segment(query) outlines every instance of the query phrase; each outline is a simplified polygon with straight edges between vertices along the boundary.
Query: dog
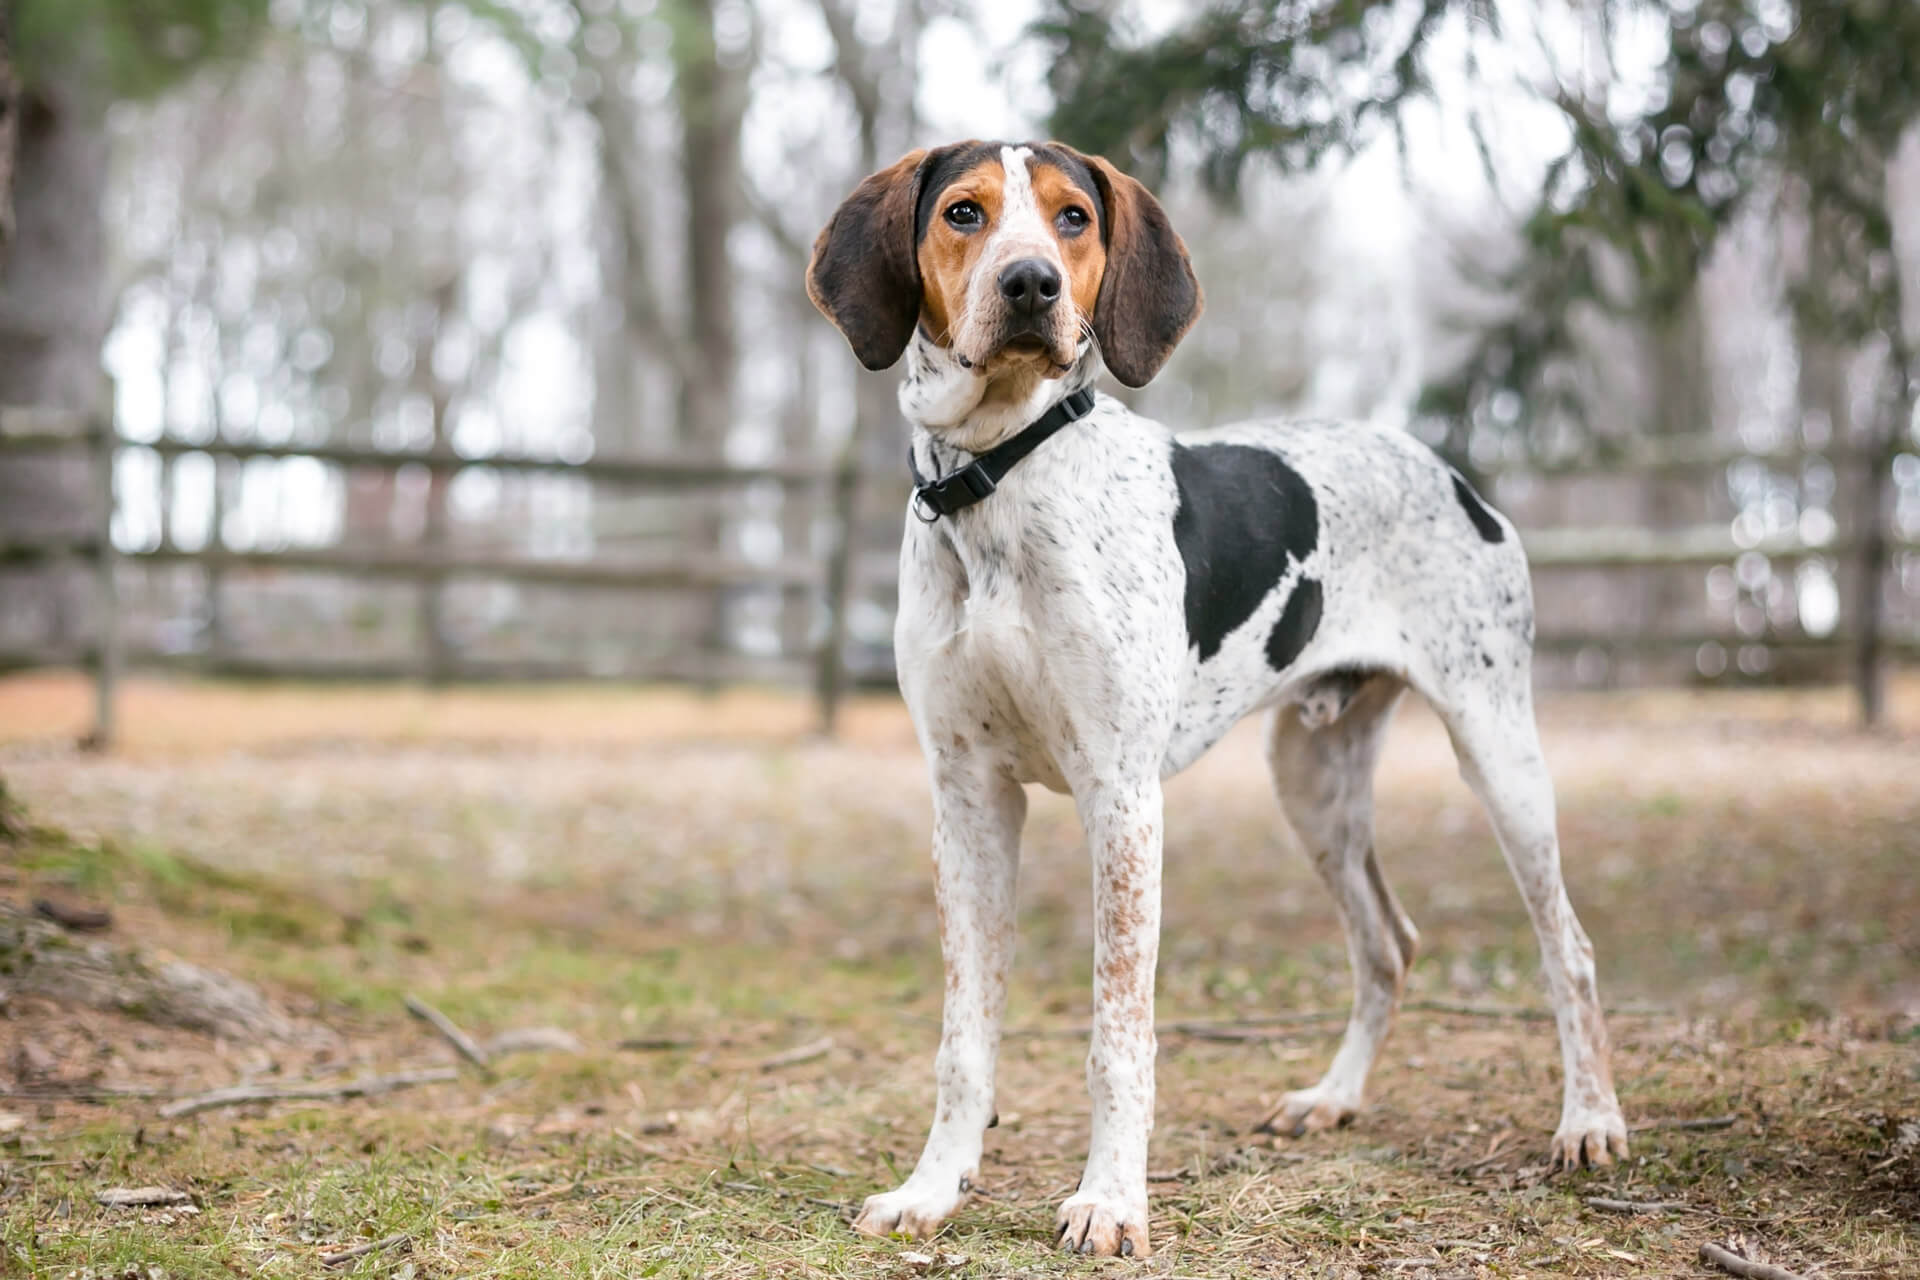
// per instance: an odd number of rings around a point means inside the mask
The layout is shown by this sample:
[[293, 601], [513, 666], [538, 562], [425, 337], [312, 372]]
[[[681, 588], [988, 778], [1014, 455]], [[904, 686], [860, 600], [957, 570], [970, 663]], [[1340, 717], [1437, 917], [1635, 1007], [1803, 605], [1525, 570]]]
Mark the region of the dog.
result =
[[869, 370], [907, 361], [900, 396], [915, 483], [903, 542], [895, 642], [899, 682], [931, 775], [936, 896], [946, 977], [935, 1112], [923, 1154], [903, 1186], [866, 1200], [854, 1226], [872, 1234], [930, 1235], [969, 1197], [994, 1109], [995, 1064], [1014, 942], [1016, 873], [1028, 782], [1073, 796], [1094, 865], [1095, 981], [1087, 1081], [1092, 1107], [1089, 1153], [1078, 1189], [1058, 1210], [1058, 1244], [1088, 1255], [1148, 1255], [1147, 1157], [1155, 1094], [1154, 994], [1162, 877], [1162, 786], [1253, 710], [1268, 709], [1267, 756], [1286, 819], [1333, 895], [1344, 922], [1354, 980], [1352, 1013], [1333, 1063], [1316, 1085], [1285, 1094], [1260, 1127], [1296, 1136], [1353, 1118], [1415, 953], [1417, 932], [1387, 883], [1372, 843], [1372, 775], [1386, 726], [1406, 688], [1423, 694], [1448, 729], [1463, 775], [1486, 809], [1536, 930], [1562, 1048], [1565, 1102], [1550, 1153], [1557, 1165], [1605, 1164], [1627, 1152], [1590, 944], [1567, 898], [1560, 869], [1552, 782], [1539, 745], [1531, 698], [1532, 609], [1528, 565], [1512, 526], [1429, 448], [1402, 432], [1355, 424], [1262, 421], [1179, 435], [1090, 389], [1102, 366], [1128, 388], [1147, 384], [1199, 316], [1203, 300], [1185, 246], [1154, 196], [1111, 164], [1060, 143], [967, 142], [914, 152], [861, 182], [818, 235], [806, 275], [809, 294]]

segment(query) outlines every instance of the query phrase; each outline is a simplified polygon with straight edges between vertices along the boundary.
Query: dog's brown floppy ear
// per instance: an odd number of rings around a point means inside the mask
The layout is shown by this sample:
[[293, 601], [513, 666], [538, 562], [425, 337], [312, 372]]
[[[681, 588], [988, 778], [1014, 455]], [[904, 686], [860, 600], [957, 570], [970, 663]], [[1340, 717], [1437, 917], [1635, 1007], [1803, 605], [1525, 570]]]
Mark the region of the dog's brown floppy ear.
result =
[[1143, 386], [1155, 376], [1202, 311], [1203, 297], [1186, 249], [1157, 200], [1138, 181], [1120, 172], [1102, 157], [1083, 157], [1091, 170], [1104, 204], [1107, 261], [1093, 316], [1093, 327], [1105, 364], [1120, 382], [1130, 387]]
[[928, 152], [915, 149], [893, 165], [866, 178], [840, 206], [816, 240], [805, 280], [809, 298], [843, 333], [859, 360], [870, 370], [883, 370], [896, 362], [910, 340], [921, 308], [921, 284], [915, 249], [915, 218], [919, 173]]

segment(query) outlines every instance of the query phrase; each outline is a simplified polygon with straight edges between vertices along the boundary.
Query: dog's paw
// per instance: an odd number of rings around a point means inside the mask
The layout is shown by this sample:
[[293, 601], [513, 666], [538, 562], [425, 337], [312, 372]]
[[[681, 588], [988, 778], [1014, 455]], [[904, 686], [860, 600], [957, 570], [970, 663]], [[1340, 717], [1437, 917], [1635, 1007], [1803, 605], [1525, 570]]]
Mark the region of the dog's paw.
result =
[[1307, 1133], [1345, 1126], [1352, 1121], [1359, 1109], [1359, 1100], [1348, 1095], [1337, 1093], [1322, 1086], [1293, 1091], [1284, 1095], [1278, 1104], [1251, 1131], [1255, 1133], [1270, 1133], [1299, 1138]]
[[1144, 1258], [1151, 1255], [1145, 1194], [1131, 1199], [1081, 1191], [1062, 1203], [1056, 1223], [1056, 1241], [1063, 1251], [1103, 1257], [1119, 1256]]
[[911, 1179], [896, 1191], [868, 1196], [853, 1224], [855, 1229], [864, 1234], [881, 1237], [904, 1235], [919, 1239], [930, 1237], [967, 1199], [958, 1182], [948, 1186], [944, 1192], [933, 1186], [919, 1185]]
[[1617, 1103], [1609, 1099], [1607, 1103], [1586, 1107], [1570, 1107], [1563, 1111], [1562, 1121], [1552, 1140], [1551, 1159], [1555, 1168], [1570, 1169], [1607, 1166], [1628, 1154], [1627, 1128]]

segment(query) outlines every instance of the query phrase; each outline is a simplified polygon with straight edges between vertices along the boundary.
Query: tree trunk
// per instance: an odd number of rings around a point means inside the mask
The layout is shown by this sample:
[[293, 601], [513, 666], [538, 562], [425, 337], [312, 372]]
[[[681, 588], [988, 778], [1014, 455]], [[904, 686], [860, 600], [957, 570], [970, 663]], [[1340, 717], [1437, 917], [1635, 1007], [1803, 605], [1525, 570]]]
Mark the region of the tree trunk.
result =
[[22, 99], [15, 172], [15, 230], [8, 271], [0, 282], [0, 401], [92, 411], [102, 404], [100, 350], [107, 322], [102, 204], [108, 173], [108, 144], [103, 113], [80, 91], [63, 83], [34, 88]]
[[[1712, 426], [1711, 373], [1707, 365], [1699, 290], [1696, 285], [1670, 316], [1657, 321], [1649, 333], [1653, 344], [1650, 363], [1652, 398], [1649, 428], [1663, 442], [1706, 435]], [[1690, 570], [1654, 569], [1643, 574], [1640, 593], [1640, 630], [1645, 634], [1690, 630], [1703, 593], [1700, 577]], [[1646, 478], [1642, 502], [1642, 525], [1654, 530], [1674, 530], [1703, 522], [1707, 516], [1704, 487], [1697, 476], [1671, 474]]]
[[[16, 150], [13, 159], [13, 231], [5, 268], [0, 274], [0, 402], [96, 413], [105, 409], [100, 353], [107, 321], [102, 199], [109, 169], [104, 114], [79, 85], [63, 80], [19, 94]], [[97, 530], [92, 460], [79, 450], [0, 455], [0, 541], [11, 533], [85, 540]], [[78, 652], [95, 629], [81, 620], [92, 611], [79, 605], [91, 592], [84, 563], [71, 558], [40, 573], [33, 589], [49, 600], [50, 644], [66, 652]]]
[[[728, 241], [744, 207], [740, 170], [740, 132], [746, 105], [747, 59], [725, 57], [714, 39], [714, 0], [692, 0], [675, 42], [676, 84], [682, 131], [681, 152], [685, 196], [686, 296], [687, 335], [694, 361], [682, 374], [677, 427], [680, 444], [708, 457], [723, 453], [733, 423], [737, 353], [734, 306], [734, 271]], [[721, 551], [727, 531], [726, 494], [700, 500], [697, 517], [688, 523], [700, 552]], [[698, 647], [709, 654], [727, 647], [728, 614], [726, 593], [716, 591], [697, 638]]]
[[14, 231], [12, 191], [18, 134], [18, 85], [12, 63], [12, 0], [0, 0], [0, 270], [4, 270]]
[[732, 424], [733, 385], [737, 359], [734, 308], [734, 273], [727, 243], [743, 207], [740, 172], [740, 131], [746, 104], [747, 69], [743, 60], [730, 66], [715, 43], [713, 0], [692, 0], [676, 45], [677, 88], [682, 130], [682, 165], [685, 188], [686, 304], [688, 335], [698, 365], [682, 383], [680, 429], [682, 443], [718, 453]]

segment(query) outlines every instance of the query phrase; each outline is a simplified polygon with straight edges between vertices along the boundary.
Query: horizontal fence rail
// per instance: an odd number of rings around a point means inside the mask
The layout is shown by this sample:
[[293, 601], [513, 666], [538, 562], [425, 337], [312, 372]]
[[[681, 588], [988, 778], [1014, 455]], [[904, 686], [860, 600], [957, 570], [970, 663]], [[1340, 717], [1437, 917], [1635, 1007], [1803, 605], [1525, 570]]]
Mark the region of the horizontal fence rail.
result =
[[[1765, 537], [1748, 543], [1735, 538], [1723, 527], [1708, 526], [1689, 529], [1659, 530], [1625, 527], [1597, 527], [1533, 531], [1521, 530], [1521, 539], [1533, 568], [1608, 568], [1708, 566], [1732, 562], [1751, 552], [1771, 560], [1842, 559], [1857, 554], [1864, 544], [1858, 538], [1810, 544], [1796, 536]], [[1920, 540], [1889, 538], [1883, 544], [1897, 552], [1920, 551]]]
[[698, 486], [717, 487], [772, 482], [787, 484], [819, 484], [832, 478], [834, 467], [806, 461], [741, 462], [670, 455], [613, 457], [594, 455], [576, 460], [519, 453], [467, 456], [456, 453], [415, 450], [393, 450], [333, 444], [262, 444], [225, 441], [193, 443], [172, 439], [143, 442], [122, 439], [121, 446], [147, 449], [164, 458], [201, 455], [247, 460], [307, 459], [347, 467], [395, 468], [416, 467], [449, 473], [469, 468], [571, 474], [633, 486]]
[[[863, 481], [851, 446], [836, 460], [745, 461], [663, 454], [573, 459], [523, 453], [470, 456], [442, 449], [390, 450], [355, 444], [121, 439], [107, 427], [108, 417], [26, 407], [0, 407], [0, 453], [87, 450], [92, 463], [94, 502], [86, 530], [63, 534], [0, 533], [0, 572], [73, 561], [91, 564], [100, 612], [99, 635], [84, 643], [0, 653], [0, 671], [83, 662], [97, 673], [95, 742], [111, 739], [114, 683], [122, 663], [118, 565], [192, 565], [215, 579], [309, 573], [414, 585], [430, 621], [447, 584], [469, 580], [633, 592], [772, 592], [781, 598], [820, 601], [826, 614], [825, 637], [813, 656], [756, 656], [726, 652], [655, 655], [639, 670], [576, 659], [499, 658], [450, 651], [424, 626], [418, 654], [379, 658], [142, 651], [131, 656], [144, 667], [249, 677], [335, 680], [556, 680], [613, 676], [697, 682], [813, 680], [820, 698], [822, 725], [831, 727], [846, 683], [847, 610], [861, 583], [892, 575], [896, 555], [854, 545], [852, 516]], [[194, 455], [239, 461], [304, 459], [351, 471], [419, 468], [440, 478], [471, 470], [568, 475], [625, 487], [699, 491], [772, 484], [790, 492], [810, 492], [835, 533], [825, 556], [748, 558], [710, 553], [550, 557], [425, 546], [182, 547], [171, 543], [121, 551], [111, 541], [114, 460], [121, 450], [146, 450], [166, 464]], [[1813, 543], [1792, 535], [1737, 539], [1727, 523], [1674, 529], [1597, 526], [1523, 529], [1521, 538], [1536, 572], [1661, 570], [1736, 564], [1751, 554], [1776, 562], [1866, 563], [1879, 575], [1920, 550], [1920, 540], [1865, 532]], [[1483, 460], [1472, 469], [1483, 479], [1529, 476], [1548, 481], [1590, 474], [1700, 475], [1739, 465], [1798, 466], [1815, 457], [1834, 467], [1883, 465], [1894, 453], [1846, 446], [1749, 449], [1723, 441], [1641, 440], [1621, 448], [1563, 457]], [[1717, 645], [1730, 655], [1754, 646], [1785, 652], [1920, 658], [1920, 636], [1882, 634], [1876, 615], [1864, 631], [1851, 621], [1827, 634], [1627, 631], [1596, 633], [1547, 626], [1536, 643], [1545, 652], [1680, 653]]]

